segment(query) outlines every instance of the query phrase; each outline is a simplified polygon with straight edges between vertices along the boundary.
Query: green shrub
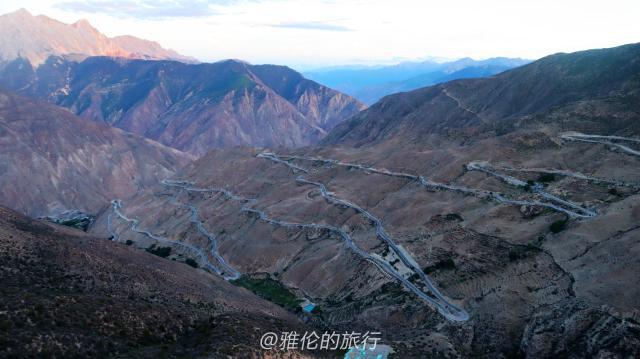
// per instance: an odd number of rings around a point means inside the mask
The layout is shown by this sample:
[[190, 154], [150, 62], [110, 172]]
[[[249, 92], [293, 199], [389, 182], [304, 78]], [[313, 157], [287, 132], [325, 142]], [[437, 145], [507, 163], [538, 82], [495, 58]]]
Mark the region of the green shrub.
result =
[[194, 268], [198, 268], [198, 263], [194, 260], [190, 258], [189, 258], [187, 259], [186, 259], [185, 263], [190, 266]]
[[519, 259], [520, 259], [521, 255], [520, 254], [517, 250], [512, 249], [510, 250], [509, 251], [508, 256], [510, 261], [515, 261]]
[[436, 263], [433, 265], [424, 268], [424, 272], [427, 273], [431, 273], [438, 270], [454, 270], [456, 269], [456, 265], [454, 261], [450, 258], [446, 258], [446, 259], [441, 260]]
[[146, 251], [157, 256], [164, 258], [168, 257], [171, 253], [171, 247], [157, 247], [153, 244], [152, 246], [146, 249]]
[[278, 281], [268, 278], [253, 278], [243, 275], [238, 279], [230, 282], [236, 285], [247, 288], [259, 296], [263, 298], [293, 311], [298, 310], [302, 300], [298, 299], [292, 292]]
[[567, 219], [562, 219], [564, 220], [558, 220], [552, 223], [549, 228], [552, 233], [558, 233], [565, 229], [567, 221]]
[[531, 180], [527, 180], [526, 184], [524, 186], [524, 190], [528, 192], [532, 190], [535, 185], [535, 182]]
[[13, 326], [13, 322], [8, 319], [3, 319], [5, 320], [0, 320], [0, 330], [5, 331], [9, 331]]
[[555, 175], [552, 173], [544, 173], [540, 175], [537, 181], [539, 182], [546, 183], [553, 182], [555, 179]]

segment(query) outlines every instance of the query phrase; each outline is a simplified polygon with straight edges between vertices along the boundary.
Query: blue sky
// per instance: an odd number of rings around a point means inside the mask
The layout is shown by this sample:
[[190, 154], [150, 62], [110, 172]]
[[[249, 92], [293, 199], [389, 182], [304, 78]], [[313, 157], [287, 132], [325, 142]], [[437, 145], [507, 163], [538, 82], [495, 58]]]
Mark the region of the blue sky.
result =
[[116, 0], [112, 1], [102, 0], [3, 0], [0, 5], [0, 11], [4, 13], [24, 7], [34, 14], [44, 14], [68, 23], [84, 17], [108, 36], [128, 34], [158, 41], [164, 46], [205, 61], [213, 61], [226, 58], [237, 58], [256, 63], [274, 63], [291, 65], [300, 68], [358, 63], [366, 64], [387, 63], [436, 57], [453, 58], [466, 57], [483, 58], [499, 56], [538, 58], [551, 53], [612, 46], [640, 41], [640, 1], [617, 0], [603, 1], [581, 0], [539, 0], [535, 1], [503, 0], [478, 1], [468, 0], [431, 1], [427, 0], [213, 0]]

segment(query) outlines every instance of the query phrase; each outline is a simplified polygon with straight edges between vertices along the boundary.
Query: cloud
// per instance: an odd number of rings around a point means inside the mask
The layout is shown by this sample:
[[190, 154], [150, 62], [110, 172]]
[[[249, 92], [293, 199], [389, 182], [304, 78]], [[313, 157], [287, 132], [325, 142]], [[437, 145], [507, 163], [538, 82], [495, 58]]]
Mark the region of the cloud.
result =
[[266, 25], [271, 27], [293, 29], [311, 30], [330, 31], [337, 31], [341, 32], [348, 31], [353, 31], [353, 29], [346, 27], [329, 23], [317, 21], [315, 22], [289, 22], [274, 24]]
[[216, 14], [209, 5], [228, 5], [236, 1], [230, 0], [205, 1], [201, 0], [93, 0], [65, 1], [54, 6], [64, 11], [90, 13], [100, 13], [116, 17], [125, 18], [150, 19], [154, 20], [181, 17], [204, 17]]

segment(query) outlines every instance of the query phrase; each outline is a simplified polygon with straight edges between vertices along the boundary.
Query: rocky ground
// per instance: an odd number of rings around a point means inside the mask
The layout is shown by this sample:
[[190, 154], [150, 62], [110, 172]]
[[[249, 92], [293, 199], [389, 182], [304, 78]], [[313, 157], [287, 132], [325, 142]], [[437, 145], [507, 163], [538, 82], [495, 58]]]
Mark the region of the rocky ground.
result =
[[[294, 160], [290, 162], [309, 171], [305, 178], [324, 183], [334, 195], [356, 203], [380, 218], [389, 234], [413, 257], [447, 297], [467, 310], [471, 317], [468, 322], [455, 323], [447, 321], [425, 302], [348, 249], [340, 238], [328, 232], [278, 227], [242, 211], [242, 203], [214, 193], [187, 192], [162, 185], [124, 204], [123, 212], [142, 220], [140, 228], [195, 245], [206, 246], [204, 238], [188, 224], [189, 211], [170, 201], [198, 206], [207, 228], [218, 237], [220, 252], [230, 265], [244, 274], [266, 273], [319, 305], [313, 320], [339, 330], [380, 330], [398, 355], [419, 356], [428, 353], [444, 357], [469, 356], [614, 356], [637, 352], [639, 343], [633, 337], [638, 325], [636, 282], [637, 256], [628, 254], [638, 246], [638, 188], [633, 181], [638, 177], [638, 158], [610, 150], [607, 146], [564, 141], [546, 131], [527, 131], [463, 146], [438, 142], [411, 153], [381, 149], [367, 151], [329, 148], [298, 153], [422, 175], [432, 181], [501, 193], [517, 200], [543, 200], [528, 188], [514, 186], [484, 172], [466, 170], [464, 165], [474, 160], [485, 160], [501, 172], [527, 181], [543, 183], [544, 191], [597, 211], [595, 218], [572, 218], [562, 212], [541, 206], [511, 205], [454, 191], [427, 189], [415, 181], [364, 171], [354, 167], [329, 165], [316, 161]], [[202, 187], [223, 187], [257, 201], [253, 206], [284, 222], [331, 224], [349, 232], [359, 247], [382, 255], [385, 249], [370, 223], [353, 210], [326, 202], [315, 187], [296, 182], [297, 173], [285, 165], [254, 157], [258, 150], [213, 151], [178, 176]], [[545, 173], [521, 171], [528, 168], [564, 169], [618, 182], [614, 185], [566, 176], [540, 177]], [[147, 237], [132, 233], [127, 223], [113, 222], [121, 240], [129, 239], [142, 249], [154, 243]], [[102, 232], [109, 209], [105, 209], [92, 230]], [[596, 341], [600, 343], [586, 346], [580, 343]]]
[[223, 280], [183, 264], [164, 259], [124, 245], [87, 235], [80, 231], [27, 218], [6, 209], [0, 209], [0, 333], [0, 358], [44, 357], [207, 357], [308, 357], [313, 354], [261, 352], [258, 345], [260, 336], [266, 331], [305, 330], [305, 325], [285, 310]]

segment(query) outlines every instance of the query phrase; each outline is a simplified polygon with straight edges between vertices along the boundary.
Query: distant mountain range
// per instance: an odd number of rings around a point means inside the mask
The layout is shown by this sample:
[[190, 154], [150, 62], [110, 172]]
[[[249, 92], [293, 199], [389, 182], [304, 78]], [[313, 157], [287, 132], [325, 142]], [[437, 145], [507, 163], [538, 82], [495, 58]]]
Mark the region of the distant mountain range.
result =
[[340, 122], [359, 112], [365, 106], [353, 98], [306, 79], [298, 73], [286, 67], [267, 65], [251, 65], [241, 61], [231, 60], [207, 64], [189, 64], [173, 61], [150, 61], [103, 57], [91, 57], [79, 62], [59, 57], [51, 57], [43, 64], [35, 69], [26, 59], [15, 60], [0, 70], [0, 87], [45, 100], [66, 107], [79, 116], [114, 126], [158, 141], [169, 146], [196, 154], [202, 154], [213, 148], [236, 146], [302, 146], [315, 143], [325, 136], [327, 132]]
[[[326, 144], [350, 143], [358, 146], [390, 140], [414, 141], [431, 134], [477, 131], [495, 131], [502, 132], [512, 130], [518, 126], [518, 119], [553, 110], [557, 115], [563, 111], [567, 112], [578, 101], [596, 101], [606, 97], [609, 104], [606, 108], [599, 104], [592, 106], [601, 112], [605, 109], [612, 110], [614, 102], [624, 109], [625, 102], [637, 100], [637, 87], [640, 82], [640, 44], [632, 44], [609, 49], [591, 50], [568, 54], [558, 54], [549, 56], [522, 67], [488, 78], [458, 80], [387, 97], [336, 128], [325, 140]], [[638, 121], [620, 112], [605, 120], [602, 113], [593, 120], [589, 117], [599, 113], [591, 111], [590, 115], [570, 116], [566, 113], [561, 117], [571, 122], [571, 129], [595, 131], [602, 134], [610, 134], [613, 128], [639, 131]]]
[[0, 17], [0, 89], [12, 91], [68, 108], [78, 116], [120, 128], [181, 150], [200, 155], [213, 148], [236, 146], [279, 146], [298, 147], [317, 143], [337, 124], [362, 110], [366, 106], [351, 97], [306, 79], [302, 75], [287, 67], [267, 65], [253, 65], [237, 60], [228, 60], [215, 63], [199, 63], [195, 60], [164, 49], [157, 43], [128, 36], [108, 38], [84, 20], [69, 25], [44, 16], [34, 16], [22, 9]]
[[121, 36], [110, 38], [101, 33], [85, 20], [81, 20], [72, 24], [66, 24], [43, 15], [34, 16], [24, 9], [0, 16], [0, 33], [3, 37], [0, 41], [0, 64], [12, 61], [19, 58], [27, 59], [35, 67], [44, 63], [49, 56], [58, 55], [109, 56], [143, 59], [168, 59], [192, 63], [198, 61], [194, 58], [183, 56], [174, 51], [165, 49], [155, 42], [141, 39], [131, 36]]
[[438, 62], [431, 60], [420, 62], [406, 62], [395, 65], [385, 66], [360, 67], [348, 66], [308, 71], [303, 74], [309, 78], [330, 87], [351, 95], [369, 105], [374, 103], [384, 96], [399, 92], [404, 92], [431, 85], [456, 79], [483, 77], [490, 76], [531, 62], [523, 59], [498, 57], [484, 60], [475, 60], [467, 58], [446, 62]]

